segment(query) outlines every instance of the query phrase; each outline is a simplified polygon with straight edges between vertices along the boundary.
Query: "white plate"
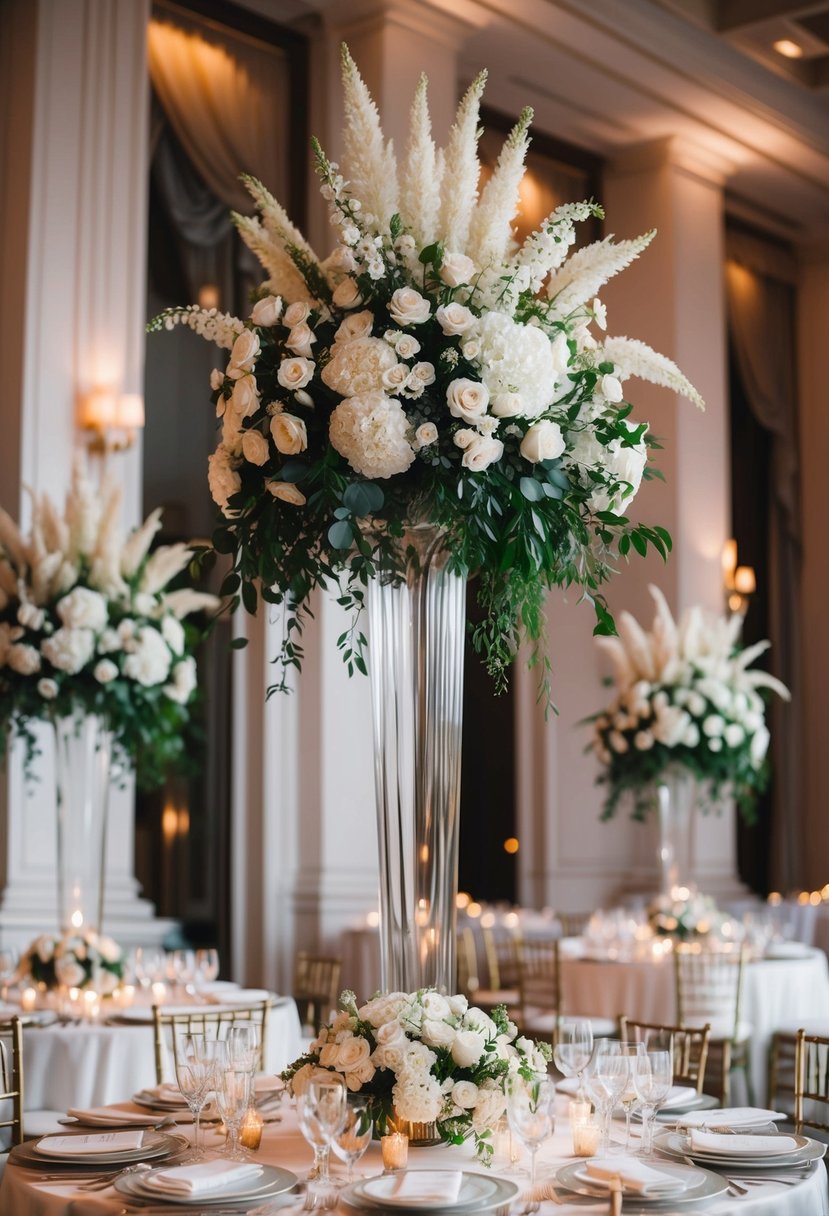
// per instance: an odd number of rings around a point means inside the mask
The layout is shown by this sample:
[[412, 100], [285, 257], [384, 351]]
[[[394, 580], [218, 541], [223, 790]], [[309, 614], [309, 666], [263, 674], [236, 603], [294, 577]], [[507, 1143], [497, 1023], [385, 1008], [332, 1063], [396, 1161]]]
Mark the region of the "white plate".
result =
[[[648, 1214], [662, 1207], [670, 1208], [689, 1203], [699, 1204], [701, 1201], [726, 1192], [728, 1184], [725, 1179], [710, 1171], [694, 1167], [673, 1165], [669, 1166], [660, 1163], [659, 1168], [668, 1172], [681, 1171], [687, 1180], [686, 1190], [676, 1194], [648, 1197], [630, 1193], [624, 1195], [624, 1216], [636, 1216]], [[608, 1189], [601, 1184], [581, 1182], [575, 1175], [584, 1168], [582, 1161], [562, 1167], [556, 1174], [556, 1181], [559, 1186], [580, 1195], [607, 1198]]]
[[[393, 1196], [372, 1194], [372, 1185], [385, 1181], [385, 1177], [361, 1180], [342, 1192], [342, 1197], [350, 1206], [375, 1211], [385, 1211], [391, 1208], [398, 1212], [423, 1213], [434, 1213], [450, 1211], [458, 1216], [473, 1212], [477, 1213], [508, 1205], [520, 1191], [518, 1185], [507, 1179], [464, 1170], [458, 1199], [452, 1204], [442, 1201], [436, 1204], [419, 1203], [413, 1200], [403, 1201], [395, 1200]], [[388, 1183], [393, 1185], [394, 1180], [389, 1178]]]
[[103, 1147], [100, 1152], [84, 1152], [83, 1154], [69, 1150], [55, 1151], [40, 1148], [41, 1141], [37, 1141], [32, 1147], [33, 1153], [43, 1160], [70, 1162], [74, 1164], [85, 1162], [92, 1164], [116, 1164], [121, 1163], [128, 1164], [149, 1157], [164, 1156], [178, 1146], [178, 1140], [162, 1132], [144, 1131], [142, 1146], [135, 1148], [116, 1150]]
[[791, 1136], [800, 1143], [794, 1152], [787, 1154], [742, 1155], [709, 1153], [691, 1150], [688, 1137], [682, 1133], [668, 1131], [658, 1134], [654, 1139], [654, 1146], [661, 1151], [675, 1157], [685, 1158], [689, 1156], [696, 1160], [719, 1168], [726, 1167], [745, 1166], [754, 1169], [778, 1169], [782, 1167], [804, 1164], [821, 1159], [825, 1153], [828, 1146], [804, 1136]]
[[[634, 1196], [641, 1199], [668, 1199], [692, 1189], [700, 1187], [704, 1181], [704, 1172], [700, 1169], [690, 1176], [686, 1173], [682, 1175], [676, 1174], [676, 1167], [660, 1164], [653, 1167], [666, 1175], [672, 1175], [672, 1187], [658, 1195], [647, 1196], [633, 1188], [622, 1187], [624, 1196]], [[581, 1164], [572, 1176], [577, 1180], [597, 1189], [606, 1191], [610, 1189], [608, 1183], [590, 1175], [587, 1164]]]
[[299, 1181], [295, 1174], [281, 1167], [262, 1165], [260, 1177], [252, 1184], [235, 1189], [227, 1186], [205, 1194], [193, 1195], [174, 1195], [147, 1187], [144, 1181], [150, 1174], [129, 1174], [115, 1179], [113, 1185], [119, 1193], [135, 1198], [155, 1200], [158, 1204], [183, 1205], [194, 1208], [232, 1204], [242, 1201], [270, 1198], [290, 1190]]

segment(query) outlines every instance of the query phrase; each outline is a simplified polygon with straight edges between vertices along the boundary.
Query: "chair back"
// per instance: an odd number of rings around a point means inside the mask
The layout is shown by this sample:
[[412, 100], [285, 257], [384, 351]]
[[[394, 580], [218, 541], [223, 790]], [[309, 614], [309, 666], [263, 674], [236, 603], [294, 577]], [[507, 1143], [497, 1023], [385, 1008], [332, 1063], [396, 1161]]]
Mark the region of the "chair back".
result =
[[499, 927], [497, 931], [491, 926], [481, 926], [481, 933], [487, 970], [487, 980], [484, 986], [491, 991], [513, 989], [518, 986], [518, 979], [522, 941], [520, 934], [516, 931], [507, 927]]
[[561, 1012], [561, 994], [558, 939], [527, 939], [522, 942], [519, 953], [519, 970], [518, 974], [519, 1002], [518, 1018], [520, 1027], [528, 1034], [536, 1024], [550, 1030], [550, 1037], [554, 1037], [559, 1024]]
[[475, 936], [470, 926], [464, 926], [457, 931], [457, 986], [456, 991], [465, 995], [474, 1001], [474, 994], [480, 987]]
[[23, 1141], [23, 1078], [22, 1031], [20, 1018], [15, 1016], [9, 1020], [0, 1022], [0, 1128], [2, 1132], [3, 1151]]
[[177, 1057], [177, 1040], [180, 1035], [199, 1034], [210, 1040], [224, 1038], [229, 1027], [242, 1022], [252, 1022], [260, 1025], [260, 1046], [258, 1067], [262, 1072], [266, 1055], [266, 1039], [269, 1014], [273, 1001], [266, 999], [246, 1007], [203, 1009], [178, 1012], [166, 1012], [162, 1006], [154, 1005], [152, 1009], [153, 1017], [156, 1078], [157, 1084], [175, 1080]]
[[560, 924], [562, 937], [578, 937], [583, 935], [591, 918], [592, 913], [588, 912], [579, 913], [556, 911], [555, 918]]
[[680, 1025], [657, 1024], [642, 1022], [620, 1015], [620, 1040], [627, 1043], [643, 1043], [647, 1046], [649, 1039], [657, 1034], [662, 1042], [669, 1042], [672, 1052], [674, 1082], [694, 1087], [700, 1095], [703, 1090], [711, 1029], [709, 1023], [698, 1029]]
[[820, 1139], [826, 1139], [825, 1133], [829, 1133], [829, 1037], [818, 1035], [809, 1035], [801, 1028], [797, 1033], [795, 1068], [795, 1129], [797, 1134], [802, 1134], [804, 1126], [825, 1134]]
[[711, 1038], [736, 1040], [739, 1021], [744, 963], [744, 948], [732, 951], [701, 949], [697, 944], [678, 943], [674, 950], [678, 1024], [696, 1028], [710, 1023]]
[[340, 991], [340, 980], [343, 961], [338, 957], [314, 955], [303, 950], [296, 954], [292, 994], [296, 1003], [302, 1025], [308, 1034], [316, 1035], [322, 1025], [328, 1021], [337, 1007]]

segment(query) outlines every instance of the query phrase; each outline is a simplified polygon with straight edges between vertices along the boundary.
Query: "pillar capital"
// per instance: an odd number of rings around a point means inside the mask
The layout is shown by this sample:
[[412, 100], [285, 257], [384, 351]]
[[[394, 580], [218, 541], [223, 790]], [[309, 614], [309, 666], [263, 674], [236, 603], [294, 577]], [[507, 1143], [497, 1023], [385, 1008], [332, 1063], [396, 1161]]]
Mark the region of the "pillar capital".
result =
[[671, 168], [716, 187], [722, 188], [737, 167], [733, 161], [717, 152], [682, 136], [670, 136], [628, 146], [614, 156], [608, 166], [608, 173], [614, 177]]

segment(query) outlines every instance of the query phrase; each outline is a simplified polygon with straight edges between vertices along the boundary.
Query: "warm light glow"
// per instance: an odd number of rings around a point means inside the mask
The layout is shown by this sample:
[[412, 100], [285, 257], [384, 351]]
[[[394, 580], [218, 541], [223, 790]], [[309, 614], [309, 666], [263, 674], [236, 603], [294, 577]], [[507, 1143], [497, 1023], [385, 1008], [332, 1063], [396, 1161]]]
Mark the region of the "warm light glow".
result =
[[753, 568], [749, 566], [738, 566], [735, 571], [734, 576], [734, 587], [735, 591], [743, 595], [752, 595], [756, 590], [756, 581], [755, 572]]
[[[724, 543], [721, 556], [721, 562], [724, 575], [728, 576], [732, 576], [737, 565], [737, 543], [735, 539], [731, 538]], [[729, 581], [726, 585], [731, 585]]]
[[494, 912], [488, 911], [481, 916], [480, 921], [482, 927], [485, 928], [495, 927], [496, 919]]
[[122, 394], [112, 387], [100, 387], [79, 395], [77, 414], [78, 425], [90, 434], [88, 446], [91, 452], [99, 454], [127, 450], [134, 443], [137, 431], [143, 428], [145, 421], [144, 401], [142, 395], [134, 393]]
[[118, 399], [116, 417], [116, 425], [122, 428], [130, 430], [142, 429], [145, 424], [144, 398], [139, 394], [125, 394]]
[[79, 400], [78, 417], [79, 425], [85, 429], [96, 430], [103, 430], [116, 425], [117, 407], [117, 396], [114, 389], [99, 388], [80, 396]]
[[164, 841], [167, 846], [171, 846], [175, 839], [178, 829], [178, 813], [175, 807], [168, 803], [163, 810], [161, 820], [161, 828]]
[[456, 896], [456, 907], [460, 910], [466, 909], [469, 905], [471, 901], [471, 896], [467, 892], [459, 891]]
[[37, 1001], [37, 990], [31, 987], [27, 987], [22, 991], [20, 999], [21, 1009], [24, 1012], [30, 1012], [35, 1009]]
[[797, 901], [799, 905], [805, 905], [809, 903], [809, 892], [803, 891], [798, 894]]
[[504, 924], [509, 928], [518, 928], [519, 924], [519, 915], [513, 911], [506, 914], [504, 918]]
[[220, 291], [218, 285], [213, 283], [206, 283], [199, 288], [197, 298], [199, 307], [206, 310], [212, 309], [218, 309], [220, 300]]
[[178, 812], [178, 832], [181, 837], [186, 837], [189, 833], [190, 821], [189, 808], [185, 806], [180, 808]]
[[782, 902], [782, 895], [778, 892], [770, 892], [767, 898], [768, 903], [773, 906], [779, 906]]
[[369, 927], [375, 928], [379, 926], [380, 922], [380, 913], [375, 910], [368, 913], [366, 918], [366, 922]]
[[482, 910], [480, 903], [472, 900], [467, 906], [467, 915], [471, 918], [477, 919], [481, 916]]
[[782, 38], [773, 42], [773, 49], [784, 57], [791, 59], [800, 59], [803, 55], [803, 49], [798, 43], [791, 39], [787, 38]]
[[429, 860], [430, 852], [428, 844], [424, 843], [420, 849], [420, 860], [423, 864], [427, 864]]
[[821, 895], [819, 891], [812, 891], [809, 897], [809, 903], [813, 906], [818, 906], [822, 902]]
[[519, 850], [519, 843], [518, 839], [514, 837], [510, 837], [505, 840], [503, 844], [504, 851], [509, 854], [516, 854]]
[[84, 921], [83, 912], [79, 909], [77, 909], [71, 913], [70, 922], [73, 928], [78, 929], [82, 927]]

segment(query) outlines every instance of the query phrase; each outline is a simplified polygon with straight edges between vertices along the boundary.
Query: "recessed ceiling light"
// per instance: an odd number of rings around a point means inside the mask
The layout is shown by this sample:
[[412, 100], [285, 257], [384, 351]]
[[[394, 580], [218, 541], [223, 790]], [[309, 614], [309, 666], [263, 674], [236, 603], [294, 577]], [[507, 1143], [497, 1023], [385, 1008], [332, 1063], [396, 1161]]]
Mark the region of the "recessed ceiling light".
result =
[[784, 38], [775, 41], [772, 46], [778, 53], [787, 58], [794, 59], [803, 57], [803, 48], [796, 42], [788, 38]]

